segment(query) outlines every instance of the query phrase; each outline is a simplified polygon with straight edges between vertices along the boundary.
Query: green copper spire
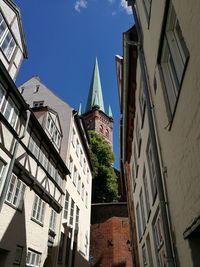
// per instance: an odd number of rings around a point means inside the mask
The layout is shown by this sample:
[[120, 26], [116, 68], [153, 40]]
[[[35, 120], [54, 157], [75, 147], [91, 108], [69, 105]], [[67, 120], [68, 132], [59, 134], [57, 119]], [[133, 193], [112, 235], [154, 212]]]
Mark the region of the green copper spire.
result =
[[78, 111], [78, 115], [81, 116], [82, 112], [82, 104], [80, 103]]
[[110, 106], [109, 104], [108, 109], [107, 115], [112, 118], [113, 118], [113, 116], [112, 111]]
[[104, 112], [104, 106], [102, 92], [101, 83], [100, 79], [98, 63], [97, 58], [96, 59], [96, 60], [93, 72], [92, 81], [91, 81], [89, 93], [87, 102], [86, 111], [87, 112], [91, 110], [94, 106], [99, 106], [100, 110]]

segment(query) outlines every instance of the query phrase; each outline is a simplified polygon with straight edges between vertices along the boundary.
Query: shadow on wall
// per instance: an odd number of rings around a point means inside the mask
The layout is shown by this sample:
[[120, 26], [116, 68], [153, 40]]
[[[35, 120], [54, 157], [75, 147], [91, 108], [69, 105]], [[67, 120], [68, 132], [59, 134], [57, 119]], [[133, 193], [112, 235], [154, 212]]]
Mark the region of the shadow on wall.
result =
[[[27, 248], [26, 241], [26, 232], [25, 219], [25, 215], [24, 208], [21, 212], [16, 210], [9, 224], [6, 229], [5, 233], [4, 233], [0, 242], [0, 266], [2, 267], [13, 266], [17, 259], [15, 259], [16, 254], [16, 250], [17, 248], [20, 254], [21, 252], [21, 266], [25, 266], [27, 251], [26, 246]], [[2, 209], [2, 213], [0, 213], [0, 215], [1, 221], [3, 216], [4, 216], [6, 221], [6, 214], [5, 216]], [[3, 208], [5, 208], [7, 204], [6, 205], [5, 203]]]
[[193, 262], [193, 267], [199, 267], [200, 265], [200, 238], [199, 236], [195, 236], [197, 237], [194, 237], [190, 239], [189, 240], [189, 244], [191, 251]]
[[115, 264], [112, 265], [112, 267], [126, 267], [126, 261], [122, 261], [122, 262]]

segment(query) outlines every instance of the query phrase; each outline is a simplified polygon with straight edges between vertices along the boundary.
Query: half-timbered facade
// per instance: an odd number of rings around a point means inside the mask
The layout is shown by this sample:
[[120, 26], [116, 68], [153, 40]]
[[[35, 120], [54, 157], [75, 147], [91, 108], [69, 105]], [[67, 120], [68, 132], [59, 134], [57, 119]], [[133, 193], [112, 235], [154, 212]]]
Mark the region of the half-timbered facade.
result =
[[78, 114], [66, 103], [55, 95], [50, 89], [45, 86], [37, 76], [34, 76], [19, 87], [20, 92], [32, 109], [38, 121], [45, 131], [55, 148], [60, 154], [63, 160], [69, 168], [70, 174], [67, 179], [66, 186], [64, 191], [65, 195], [65, 202], [63, 206], [63, 222], [60, 229], [58, 264], [59, 267], [67, 265], [68, 266], [87, 266], [89, 259], [90, 229], [91, 196], [92, 178], [91, 169], [92, 171], [88, 147], [88, 138], [84, 124], [84, 123]]
[[26, 261], [27, 266], [42, 266], [47, 259], [48, 255], [52, 254], [54, 261], [58, 250], [58, 231], [60, 226], [62, 205], [64, 198], [64, 191], [68, 169], [54, 146], [43, 129], [33, 113], [23, 99], [14, 84], [3, 65], [1, 63], [0, 92], [1, 96], [0, 105], [0, 163], [1, 167], [0, 194], [0, 261], [0, 266], [10, 266], [17, 262], [24, 266]]

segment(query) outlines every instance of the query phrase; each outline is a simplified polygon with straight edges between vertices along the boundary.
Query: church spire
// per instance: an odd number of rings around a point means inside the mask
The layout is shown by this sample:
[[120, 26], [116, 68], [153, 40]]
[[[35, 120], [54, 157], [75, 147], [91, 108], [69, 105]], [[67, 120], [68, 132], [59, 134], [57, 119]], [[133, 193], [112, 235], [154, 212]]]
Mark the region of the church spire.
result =
[[98, 106], [101, 111], [105, 112], [104, 109], [104, 105], [103, 100], [101, 83], [99, 71], [98, 62], [97, 57], [96, 59], [95, 66], [94, 66], [92, 79], [91, 81], [89, 93], [87, 102], [86, 111], [87, 112], [91, 110], [94, 106]]

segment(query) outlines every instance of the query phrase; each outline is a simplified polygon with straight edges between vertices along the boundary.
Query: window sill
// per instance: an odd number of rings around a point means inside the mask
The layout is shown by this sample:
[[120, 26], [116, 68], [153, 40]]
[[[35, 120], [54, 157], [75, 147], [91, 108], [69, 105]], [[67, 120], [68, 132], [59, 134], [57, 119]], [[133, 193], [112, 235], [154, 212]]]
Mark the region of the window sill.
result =
[[5, 204], [6, 204], [12, 208], [22, 213], [22, 208], [20, 208], [14, 205], [6, 200], [5, 199]]
[[35, 218], [31, 217], [31, 220], [36, 223], [42, 227], [44, 226], [42, 222], [37, 221]]

